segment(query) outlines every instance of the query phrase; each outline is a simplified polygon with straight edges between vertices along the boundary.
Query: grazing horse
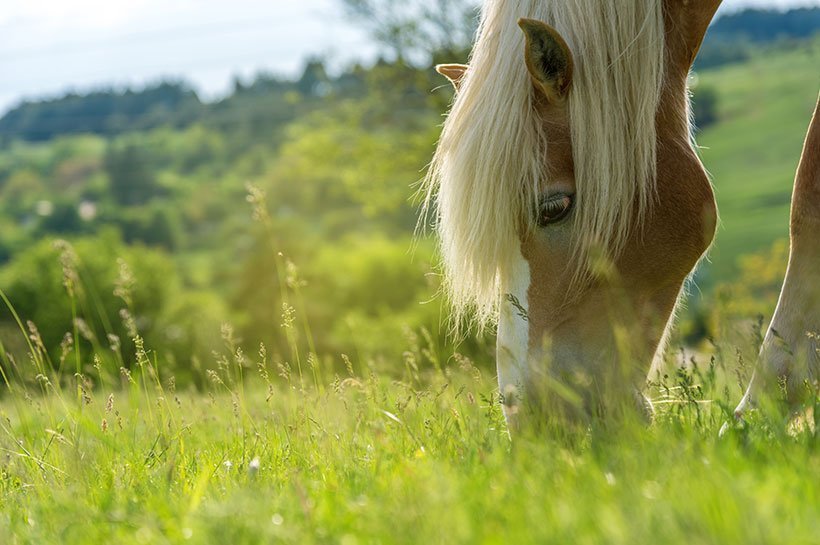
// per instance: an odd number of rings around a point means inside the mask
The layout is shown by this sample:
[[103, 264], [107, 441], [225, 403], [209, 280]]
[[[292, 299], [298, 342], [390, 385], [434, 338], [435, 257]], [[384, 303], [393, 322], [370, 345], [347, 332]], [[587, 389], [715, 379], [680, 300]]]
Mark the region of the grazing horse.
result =
[[497, 368], [505, 415], [512, 429], [540, 421], [527, 415], [560, 412], [566, 416], [583, 418], [636, 405], [651, 413], [651, 405], [639, 393], [651, 363], [661, 355], [683, 284], [713, 240], [718, 215], [711, 184], [692, 144], [687, 83], [690, 67], [721, 0], [486, 0], [469, 65], [443, 65], [437, 68], [458, 88], [425, 182], [425, 209], [433, 213], [439, 238], [445, 281], [456, 323], [470, 322], [480, 328], [497, 323]]

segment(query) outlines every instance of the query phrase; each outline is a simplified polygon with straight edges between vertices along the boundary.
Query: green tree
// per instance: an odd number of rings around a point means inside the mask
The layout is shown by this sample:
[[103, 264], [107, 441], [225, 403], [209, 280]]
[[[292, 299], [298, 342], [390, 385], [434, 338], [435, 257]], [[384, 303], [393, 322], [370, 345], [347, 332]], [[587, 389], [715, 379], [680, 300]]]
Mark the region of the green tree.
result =
[[716, 90], [711, 87], [699, 87], [694, 92], [692, 101], [692, 105], [695, 121], [697, 127], [703, 129], [717, 122], [718, 118], [717, 108], [718, 98]]
[[123, 147], [112, 145], [107, 149], [104, 162], [104, 167], [110, 183], [110, 191], [112, 196], [119, 205], [130, 206], [143, 204], [161, 193], [150, 164], [148, 154], [133, 144], [128, 144]]
[[323, 61], [317, 58], [308, 59], [301, 77], [297, 83], [297, 89], [302, 95], [311, 97], [320, 96], [324, 93], [328, 86], [329, 81]]

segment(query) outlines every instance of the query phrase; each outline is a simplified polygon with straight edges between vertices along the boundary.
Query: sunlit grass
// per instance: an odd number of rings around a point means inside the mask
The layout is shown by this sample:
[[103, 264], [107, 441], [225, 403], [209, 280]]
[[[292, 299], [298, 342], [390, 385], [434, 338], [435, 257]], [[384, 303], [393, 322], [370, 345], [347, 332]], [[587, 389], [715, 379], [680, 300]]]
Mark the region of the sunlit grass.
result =
[[178, 390], [173, 376], [161, 376], [153, 353], [138, 342], [133, 368], [113, 382], [91, 367], [83, 374], [61, 376], [39, 366], [35, 340], [31, 361], [3, 362], [15, 370], [1, 400], [0, 535], [3, 543], [602, 543], [815, 543], [820, 519], [820, 457], [810, 423], [788, 432], [785, 422], [759, 413], [719, 440], [718, 432], [739, 392], [734, 361], [717, 349], [715, 358], [660, 380], [650, 391], [659, 410], [653, 425], [601, 425], [554, 436], [508, 440], [493, 376], [459, 355], [440, 363], [422, 337], [409, 337], [403, 373], [381, 369], [372, 360], [352, 361], [346, 357], [318, 373], [327, 380], [301, 379], [288, 364], [274, 361], [262, 345], [255, 354], [245, 354], [224, 328], [225, 351], [216, 355], [204, 391]]

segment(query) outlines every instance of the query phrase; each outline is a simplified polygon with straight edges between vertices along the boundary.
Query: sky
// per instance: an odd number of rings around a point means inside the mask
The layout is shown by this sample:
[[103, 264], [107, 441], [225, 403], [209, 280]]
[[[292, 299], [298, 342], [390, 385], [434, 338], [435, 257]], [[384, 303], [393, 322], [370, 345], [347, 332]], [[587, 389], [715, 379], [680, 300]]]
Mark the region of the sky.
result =
[[[260, 71], [295, 75], [308, 55], [322, 55], [337, 66], [359, 59], [371, 59], [378, 51], [364, 33], [350, 24], [342, 15], [339, 0], [74, 0], [3, 0], [0, 9], [0, 115], [22, 99], [56, 96], [68, 90], [83, 91], [107, 85], [141, 85], [167, 77], [181, 77], [191, 82], [205, 99], [214, 99], [227, 92], [235, 75], [247, 78]], [[820, 0], [724, 0], [724, 11], [752, 5], [785, 7], [820, 4]]]

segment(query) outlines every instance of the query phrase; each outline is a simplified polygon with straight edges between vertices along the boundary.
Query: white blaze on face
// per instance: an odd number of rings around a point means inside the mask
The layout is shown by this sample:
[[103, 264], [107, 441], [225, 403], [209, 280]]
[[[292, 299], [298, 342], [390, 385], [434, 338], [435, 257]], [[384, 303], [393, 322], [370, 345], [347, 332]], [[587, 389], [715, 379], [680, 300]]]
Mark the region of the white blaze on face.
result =
[[529, 324], [528, 319], [528, 291], [530, 283], [530, 267], [519, 251], [508, 280], [507, 289], [502, 295], [497, 336], [497, 367], [500, 393], [504, 396], [504, 410], [508, 420], [516, 411], [528, 373]]

